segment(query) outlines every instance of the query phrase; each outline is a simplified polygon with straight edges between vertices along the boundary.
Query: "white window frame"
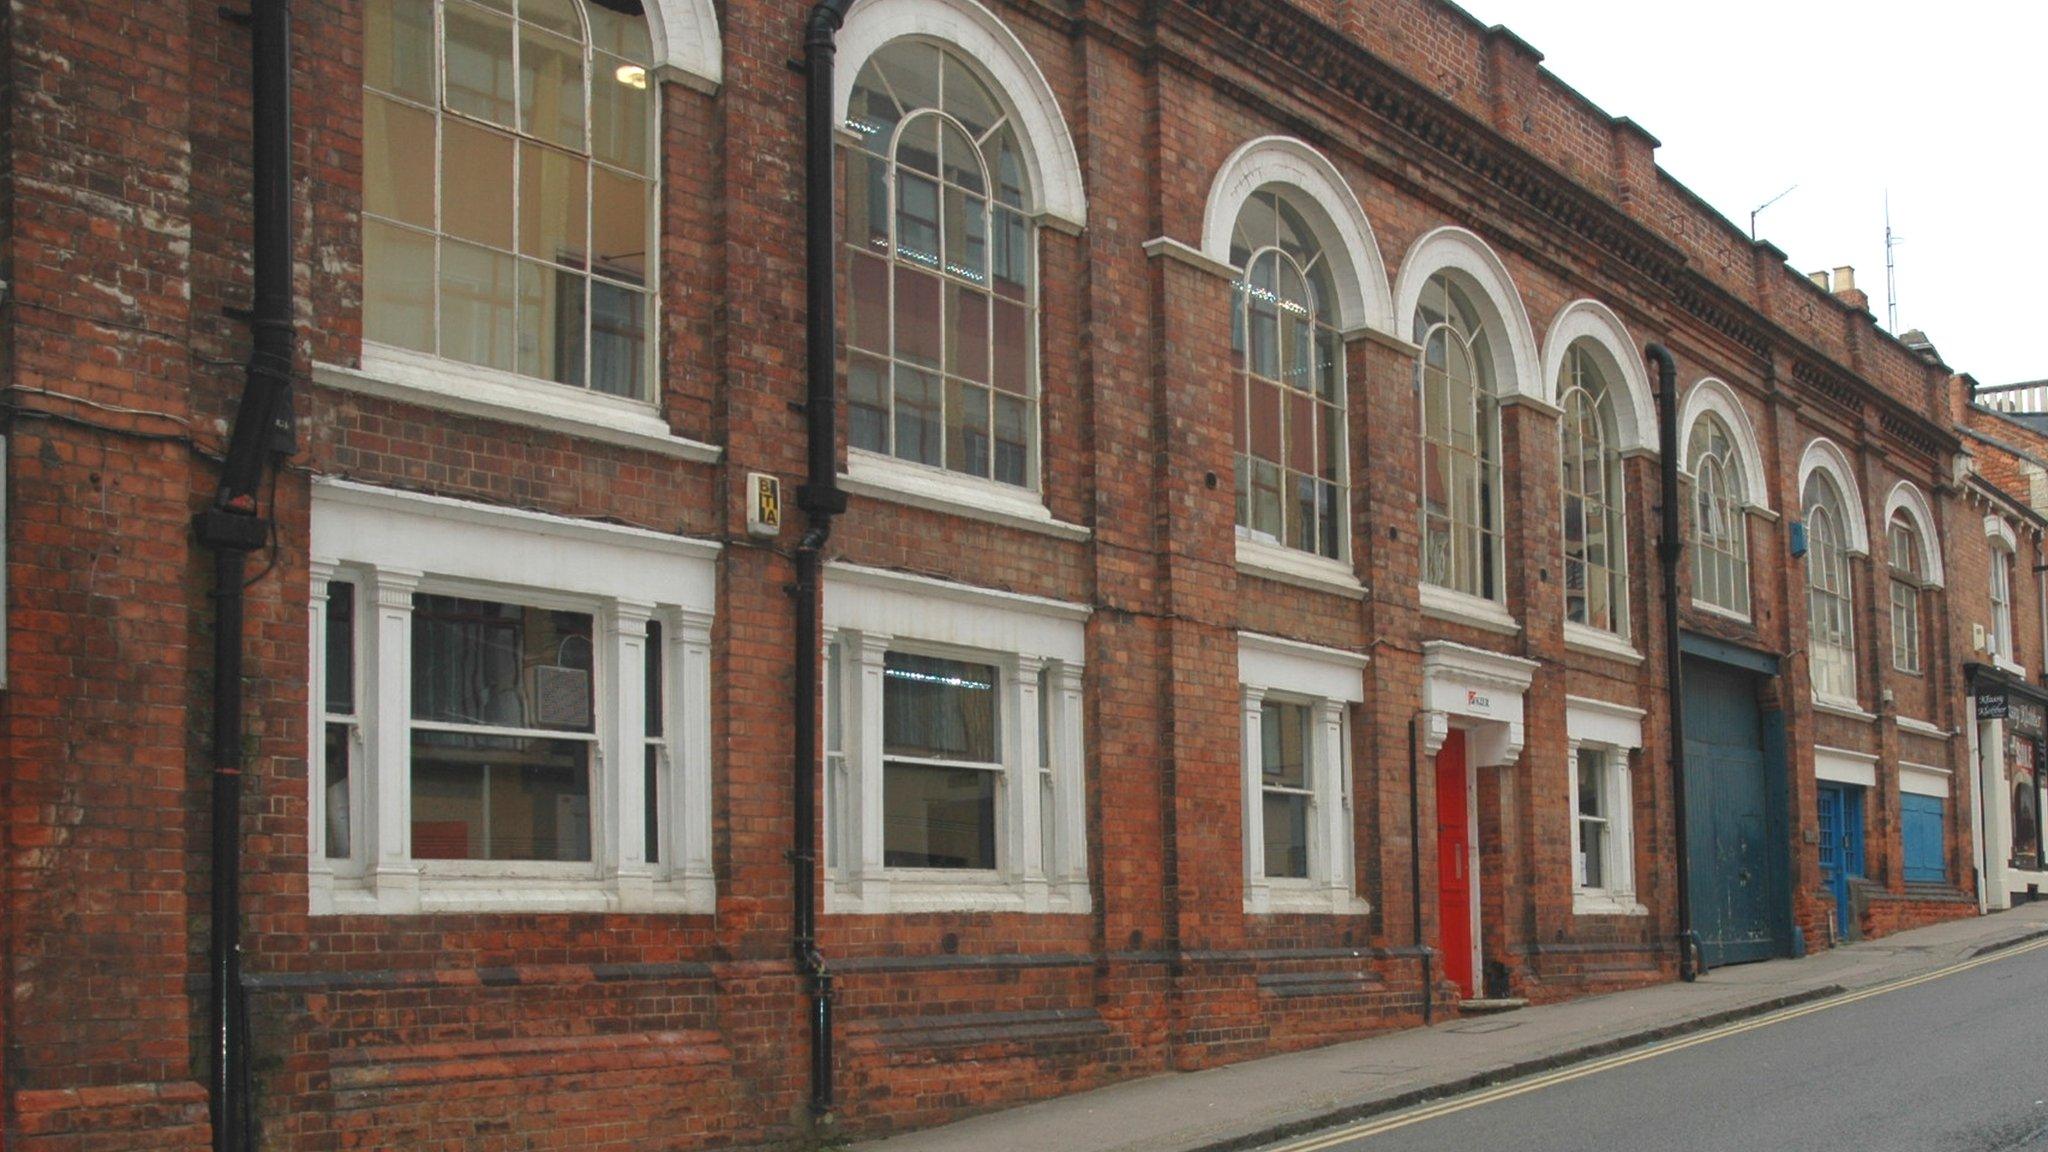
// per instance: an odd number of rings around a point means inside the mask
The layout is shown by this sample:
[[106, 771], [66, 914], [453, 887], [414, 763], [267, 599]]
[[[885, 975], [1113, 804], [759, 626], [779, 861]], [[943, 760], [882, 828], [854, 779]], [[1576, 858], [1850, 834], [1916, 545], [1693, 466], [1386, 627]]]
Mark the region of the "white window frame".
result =
[[[1811, 693], [1815, 703], [1860, 711], [1855, 583], [1852, 560], [1858, 554], [1850, 517], [1859, 513], [1832, 474], [1818, 471], [1808, 476], [1803, 501], [1809, 537], [1805, 566], [1808, 614], [1808, 662]], [[1839, 635], [1824, 636], [1817, 623], [1823, 607], [1840, 620]], [[1832, 667], [1838, 671], [1841, 683], [1824, 683], [1821, 670]]]
[[2015, 655], [2013, 620], [2013, 570], [2016, 560], [2016, 541], [2014, 535], [2002, 519], [1994, 516], [1986, 518], [1986, 530], [1990, 545], [1988, 588], [1990, 612], [1990, 627], [1987, 632], [1988, 654], [1996, 665], [2009, 671], [2020, 670]]
[[[1583, 697], [1567, 697], [1566, 803], [1573, 874], [1573, 914], [1647, 916], [1648, 910], [1637, 898], [1634, 863], [1632, 753], [1642, 747], [1643, 710], [1631, 706]], [[1606, 851], [1603, 855], [1603, 886], [1585, 886], [1578, 867], [1582, 846], [1578, 805], [1579, 756], [1583, 749], [1604, 753], [1603, 805], [1607, 821]]]
[[[661, 0], [654, 0], [647, 12], [651, 65], [643, 85], [654, 88], [648, 100], [648, 197], [645, 346], [641, 357], [645, 396], [618, 397], [595, 390], [589, 383], [590, 297], [585, 295], [585, 384], [573, 385], [429, 352], [363, 339], [361, 349], [362, 373], [369, 378], [363, 391], [403, 391], [402, 399], [463, 411], [479, 404], [468, 393], [479, 389], [487, 406], [516, 408], [521, 402], [564, 416], [609, 440], [624, 435], [658, 444], [675, 439], [676, 455], [701, 455], [706, 446], [663, 435], [667, 426], [659, 419], [664, 312], [660, 255], [663, 226], [662, 143], [664, 136], [661, 64], [689, 51], [668, 26], [688, 19]], [[445, 0], [432, 0], [431, 29], [436, 100], [430, 105], [358, 84], [358, 96], [390, 100], [435, 116], [435, 155], [432, 159], [436, 221], [431, 229], [404, 221], [385, 221], [389, 226], [432, 237], [435, 246], [434, 331], [437, 345], [442, 335], [439, 296], [440, 244], [452, 237], [443, 222], [441, 134], [449, 118], [516, 140], [560, 147], [519, 129], [470, 116], [447, 107]], [[559, 149], [583, 158], [593, 173], [606, 163], [589, 147], [593, 105], [589, 88], [606, 79], [598, 74], [608, 61], [622, 59], [593, 43], [583, 7], [589, 0], [578, 0], [578, 15], [585, 20], [580, 46], [585, 72], [585, 149]], [[695, 77], [716, 83], [719, 68], [715, 60], [685, 63], [674, 74], [680, 81]], [[717, 37], [715, 17], [706, 11], [689, 13], [700, 23], [695, 35]], [[516, 54], [526, 25], [510, 15]], [[586, 228], [595, 209], [595, 193], [586, 185]], [[329, 371], [329, 376], [345, 376], [346, 368]], [[359, 251], [366, 253], [368, 240], [360, 240]]]
[[1894, 512], [1887, 524], [1887, 540], [1889, 555], [1891, 618], [1893, 631], [1892, 664], [1894, 671], [1919, 677], [1924, 671], [1922, 624], [1922, 593], [1927, 586], [1919, 528], [1904, 511]]
[[[1595, 509], [1608, 538], [1609, 559], [1605, 565], [1595, 565], [1583, 556], [1576, 561], [1584, 571], [1585, 591], [1589, 598], [1595, 577], [1608, 586], [1610, 623], [1603, 625], [1570, 619], [1570, 577], [1573, 561], [1568, 535], [1564, 541], [1564, 577], [1561, 582], [1566, 604], [1566, 632], [1604, 634], [1626, 642], [1631, 633], [1628, 532], [1625, 485], [1614, 396], [1616, 388], [1596, 358], [1592, 341], [1581, 341], [1566, 349], [1557, 384], [1560, 410], [1561, 509], [1575, 496], [1582, 500], [1582, 539], [1590, 538], [1590, 510]], [[1583, 460], [1583, 428], [1574, 429], [1575, 401], [1590, 409], [1601, 476], [1599, 492], [1577, 492], [1566, 479], [1574, 446]]]
[[[1085, 914], [1093, 907], [1088, 884], [1082, 692], [1087, 606], [835, 562], [826, 571], [824, 616], [828, 652], [825, 748], [826, 912], [855, 914], [978, 911]], [[999, 677], [998, 723], [1001, 770], [996, 799], [996, 868], [992, 870], [890, 868], [884, 858], [884, 660], [894, 650], [994, 665]], [[1042, 807], [1049, 789], [1053, 806], [1048, 818]]]
[[[313, 504], [308, 776], [309, 907], [313, 914], [602, 911], [710, 912], [716, 900], [711, 855], [710, 688], [716, 542], [316, 478]], [[593, 617], [598, 716], [591, 772], [592, 851], [589, 862], [414, 860], [410, 854], [411, 634], [414, 597], [426, 592], [585, 612]], [[356, 737], [350, 782], [352, 852], [344, 861], [324, 854], [324, 649], [328, 586], [344, 579], [356, 586]], [[648, 742], [643, 686], [649, 620], [661, 620], [664, 651], [661, 750], [667, 761], [656, 864], [647, 861], [644, 750]]]
[[[1367, 656], [1256, 633], [1238, 633], [1242, 725], [1242, 833], [1244, 865], [1244, 911], [1249, 914], [1296, 913], [1364, 915], [1372, 906], [1357, 894], [1353, 826], [1355, 821], [1349, 710], [1362, 703]], [[1309, 748], [1309, 875], [1305, 880], [1264, 875], [1263, 770], [1263, 703], [1269, 698], [1309, 706], [1311, 730]]]

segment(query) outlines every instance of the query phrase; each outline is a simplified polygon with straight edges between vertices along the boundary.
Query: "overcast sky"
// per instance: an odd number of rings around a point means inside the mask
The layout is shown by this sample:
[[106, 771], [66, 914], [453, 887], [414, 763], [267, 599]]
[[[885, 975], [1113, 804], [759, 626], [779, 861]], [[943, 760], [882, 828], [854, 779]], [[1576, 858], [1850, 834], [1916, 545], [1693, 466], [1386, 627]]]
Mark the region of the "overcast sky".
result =
[[1613, 116], [1629, 116], [1660, 140], [1659, 165], [1744, 229], [1751, 210], [1794, 184], [1797, 189], [1758, 216], [1757, 234], [1778, 246], [1801, 272], [1852, 264], [1880, 325], [1886, 325], [1885, 198], [1889, 190], [1900, 330], [1925, 330], [1948, 364], [1987, 385], [2048, 378], [2048, 299], [2041, 286], [2048, 266], [2048, 135], [2048, 4], [2038, 0], [1956, 0], [1935, 4], [1897, 0], [1723, 0], [1707, 5], [1640, 0], [1460, 0], [1479, 21], [1505, 24], [1545, 55], [1544, 66]]

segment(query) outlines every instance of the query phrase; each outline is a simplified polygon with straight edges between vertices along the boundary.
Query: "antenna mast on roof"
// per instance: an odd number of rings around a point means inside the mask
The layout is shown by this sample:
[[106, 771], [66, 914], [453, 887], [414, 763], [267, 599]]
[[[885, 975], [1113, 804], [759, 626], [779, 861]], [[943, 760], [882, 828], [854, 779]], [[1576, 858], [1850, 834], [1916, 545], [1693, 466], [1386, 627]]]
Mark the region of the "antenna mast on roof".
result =
[[1893, 232], [1889, 215], [1888, 188], [1885, 194], [1885, 258], [1887, 281], [1888, 330], [1896, 335], [1898, 329], [1896, 284], [1894, 250], [1904, 240]]
[[1756, 222], [1759, 214], [1787, 196], [1798, 187], [1796, 183], [1752, 210], [1750, 214], [1750, 238], [1754, 244], [1757, 238]]

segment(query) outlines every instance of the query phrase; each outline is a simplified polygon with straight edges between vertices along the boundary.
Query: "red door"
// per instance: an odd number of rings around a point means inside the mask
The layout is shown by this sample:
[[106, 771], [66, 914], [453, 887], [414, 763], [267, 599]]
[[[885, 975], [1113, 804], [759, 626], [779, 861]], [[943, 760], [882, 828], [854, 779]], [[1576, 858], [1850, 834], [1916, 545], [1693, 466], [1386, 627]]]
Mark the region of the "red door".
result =
[[1464, 732], [1451, 730], [1437, 756], [1438, 870], [1440, 941], [1445, 975], [1454, 980], [1467, 998], [1474, 996], [1473, 947], [1471, 920], [1472, 898], [1470, 815]]

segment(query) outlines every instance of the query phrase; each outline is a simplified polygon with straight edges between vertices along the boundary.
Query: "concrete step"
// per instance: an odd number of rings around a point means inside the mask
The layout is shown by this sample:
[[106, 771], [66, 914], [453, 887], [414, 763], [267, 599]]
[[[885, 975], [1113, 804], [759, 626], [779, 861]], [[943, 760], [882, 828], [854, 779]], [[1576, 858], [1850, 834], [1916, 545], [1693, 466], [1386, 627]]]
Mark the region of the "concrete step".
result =
[[1522, 998], [1474, 998], [1459, 1002], [1459, 1011], [1465, 1015], [1491, 1015], [1514, 1011], [1528, 1006], [1529, 1001]]

